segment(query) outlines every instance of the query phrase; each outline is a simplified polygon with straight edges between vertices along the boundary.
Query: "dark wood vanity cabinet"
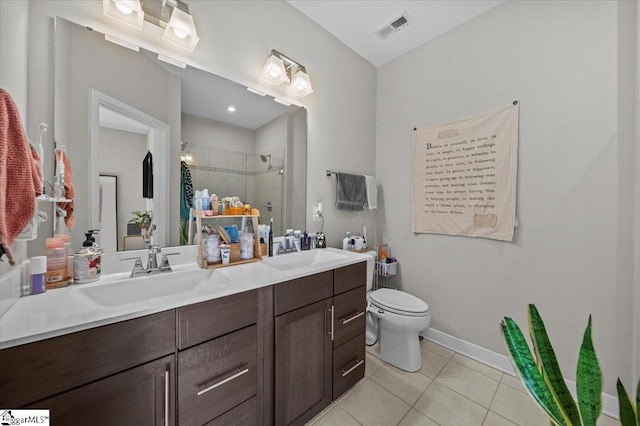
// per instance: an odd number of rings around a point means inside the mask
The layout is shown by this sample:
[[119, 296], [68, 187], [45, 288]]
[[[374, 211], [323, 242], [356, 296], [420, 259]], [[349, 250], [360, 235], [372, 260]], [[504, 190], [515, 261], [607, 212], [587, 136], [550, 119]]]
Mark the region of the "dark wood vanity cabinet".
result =
[[303, 425], [364, 377], [365, 325], [366, 293], [366, 261], [365, 262], [279, 284], [274, 287], [275, 339], [275, 425]]
[[107, 425], [124, 424], [147, 425], [300, 425], [305, 423], [361, 379], [364, 374], [365, 288], [366, 270], [364, 262], [258, 289], [235, 294], [150, 315], [6, 349], [0, 351], [0, 408], [45, 408], [50, 410], [52, 424], [71, 425]]
[[32, 407], [50, 409], [51, 424], [72, 425], [113, 425], [121, 419], [126, 424], [156, 425], [175, 424], [175, 310], [164, 312], [2, 350], [0, 354], [0, 406], [8, 408]]

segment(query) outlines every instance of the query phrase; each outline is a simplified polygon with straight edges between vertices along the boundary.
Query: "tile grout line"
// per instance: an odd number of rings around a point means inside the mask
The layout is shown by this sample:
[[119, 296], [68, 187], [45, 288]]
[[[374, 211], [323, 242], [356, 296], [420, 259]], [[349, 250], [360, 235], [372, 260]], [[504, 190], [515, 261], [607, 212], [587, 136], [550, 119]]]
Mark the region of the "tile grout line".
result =
[[494, 401], [501, 383], [502, 382], [502, 378], [504, 375], [504, 373], [502, 373], [502, 374], [499, 381], [498, 382], [498, 386], [497, 386], [495, 391], [494, 392], [487, 411], [483, 420], [483, 424], [485, 423], [489, 413], [492, 412], [491, 407]]

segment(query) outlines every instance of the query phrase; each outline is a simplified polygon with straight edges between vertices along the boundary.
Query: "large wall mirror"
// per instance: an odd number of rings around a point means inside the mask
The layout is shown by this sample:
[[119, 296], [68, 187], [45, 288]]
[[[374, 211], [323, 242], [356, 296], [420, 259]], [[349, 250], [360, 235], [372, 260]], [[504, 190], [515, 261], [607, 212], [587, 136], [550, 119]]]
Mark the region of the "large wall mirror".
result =
[[[272, 97], [256, 95], [235, 82], [188, 66], [184, 69], [159, 60], [157, 54], [142, 49], [136, 52], [105, 40], [104, 35], [61, 18], [55, 18], [55, 138], [57, 146], [65, 146], [73, 171], [73, 181], [76, 192], [72, 241], [78, 245], [85, 229], [100, 229], [109, 243], [107, 251], [144, 247], [150, 243], [164, 245], [180, 245], [184, 218], [180, 213], [181, 193], [190, 178], [194, 190], [206, 189], [220, 197], [235, 196], [261, 210], [261, 224], [274, 218], [274, 235], [282, 235], [284, 228], [305, 229], [306, 171], [306, 112], [303, 108], [278, 104]], [[133, 211], [152, 211], [155, 228], [150, 236], [128, 225]], [[116, 200], [107, 200], [100, 182], [100, 175], [117, 176]], [[153, 188], [151, 195], [146, 190], [150, 181]], [[151, 160], [151, 167], [142, 167]]]

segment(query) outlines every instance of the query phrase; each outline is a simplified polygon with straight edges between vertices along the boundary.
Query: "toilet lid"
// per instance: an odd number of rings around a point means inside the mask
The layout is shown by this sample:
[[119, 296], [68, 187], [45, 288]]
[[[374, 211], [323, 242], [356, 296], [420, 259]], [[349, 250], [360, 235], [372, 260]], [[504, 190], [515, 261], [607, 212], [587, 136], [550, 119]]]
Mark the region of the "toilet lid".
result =
[[383, 288], [370, 293], [370, 301], [380, 307], [413, 314], [426, 314], [429, 310], [429, 306], [422, 300], [410, 294], [398, 290]]

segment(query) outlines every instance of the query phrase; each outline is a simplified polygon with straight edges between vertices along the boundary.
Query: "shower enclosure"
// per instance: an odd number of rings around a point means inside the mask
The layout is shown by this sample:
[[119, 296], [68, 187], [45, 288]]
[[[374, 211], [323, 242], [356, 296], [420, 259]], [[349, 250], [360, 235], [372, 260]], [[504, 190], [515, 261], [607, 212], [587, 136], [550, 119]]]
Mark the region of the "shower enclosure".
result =
[[273, 217], [274, 229], [274, 235], [283, 235], [283, 209], [284, 157], [283, 148], [277, 148], [262, 154], [249, 153], [233, 151], [188, 144], [183, 152], [183, 158], [186, 162], [191, 173], [194, 190], [208, 189], [209, 194], [217, 194], [219, 198], [231, 196], [237, 196], [245, 203], [260, 210], [260, 223], [267, 224]]

